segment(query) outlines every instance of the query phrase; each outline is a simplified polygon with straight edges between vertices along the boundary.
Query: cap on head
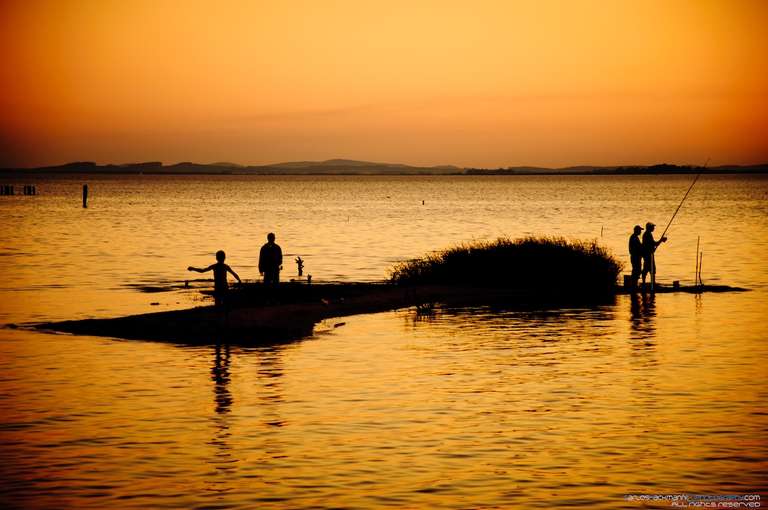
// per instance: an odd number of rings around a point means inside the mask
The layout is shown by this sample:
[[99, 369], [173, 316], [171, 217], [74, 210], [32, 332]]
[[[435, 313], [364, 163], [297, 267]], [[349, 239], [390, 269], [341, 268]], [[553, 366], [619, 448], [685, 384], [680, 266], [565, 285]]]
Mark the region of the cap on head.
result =
[[218, 262], [222, 262], [224, 261], [226, 256], [224, 251], [222, 250], [220, 250], [216, 252], [216, 259]]
[[268, 241], [273, 242], [274, 242], [275, 238], [275, 234], [270, 232], [267, 236]]
[[656, 226], [654, 225], [656, 224], [649, 222], [647, 223], [646, 224], [646, 229], [652, 228]]
[[644, 229], [639, 225], [635, 225], [633, 231], [634, 229], [634, 232], [638, 233]]

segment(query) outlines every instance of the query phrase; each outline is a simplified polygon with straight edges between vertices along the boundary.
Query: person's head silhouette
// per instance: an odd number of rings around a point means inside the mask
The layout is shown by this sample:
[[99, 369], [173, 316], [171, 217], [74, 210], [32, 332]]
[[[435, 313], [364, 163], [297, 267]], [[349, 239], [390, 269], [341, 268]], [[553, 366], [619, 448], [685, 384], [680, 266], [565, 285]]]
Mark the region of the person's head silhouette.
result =
[[275, 239], [275, 234], [273, 233], [269, 233], [267, 236], [267, 238], [268, 242], [273, 243], [274, 243]]
[[224, 262], [226, 255], [224, 251], [222, 250], [220, 250], [216, 252], [215, 256], [217, 261], [220, 262]]

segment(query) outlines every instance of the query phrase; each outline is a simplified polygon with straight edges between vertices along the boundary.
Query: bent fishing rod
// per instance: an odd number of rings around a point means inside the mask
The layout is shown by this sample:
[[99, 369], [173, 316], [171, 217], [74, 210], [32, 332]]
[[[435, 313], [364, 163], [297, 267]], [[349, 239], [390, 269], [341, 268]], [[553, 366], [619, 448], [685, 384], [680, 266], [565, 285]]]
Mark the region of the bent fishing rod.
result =
[[705, 164], [698, 173], [691, 184], [686, 192], [677, 208], [673, 214], [666, 227], [660, 237], [663, 238], [667, 232], [680, 209], [687, 198], [689, 194], [700, 177], [703, 170], [707, 168], [710, 158], [708, 158]]

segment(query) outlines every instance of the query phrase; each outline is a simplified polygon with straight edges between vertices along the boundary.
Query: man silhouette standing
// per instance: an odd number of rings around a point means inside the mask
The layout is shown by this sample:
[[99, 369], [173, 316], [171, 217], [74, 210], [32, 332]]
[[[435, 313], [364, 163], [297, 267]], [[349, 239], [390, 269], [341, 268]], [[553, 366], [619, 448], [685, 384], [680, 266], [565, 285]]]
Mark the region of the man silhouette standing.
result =
[[264, 277], [263, 281], [266, 286], [277, 286], [279, 282], [279, 273], [282, 268], [282, 251], [279, 245], [275, 244], [275, 233], [269, 233], [267, 237], [268, 242], [261, 247], [259, 258], [259, 271]]
[[646, 225], [645, 232], [642, 237], [643, 259], [642, 280], [644, 286], [646, 282], [646, 277], [648, 273], [651, 273], [651, 278], [652, 286], [655, 282], [655, 276], [656, 270], [654, 253], [659, 245], [667, 240], [667, 237], [663, 237], [658, 241], [654, 241], [653, 232], [655, 229], [655, 224], [648, 222]]
[[638, 225], [636, 225], [633, 230], [633, 234], [630, 236], [628, 246], [632, 268], [631, 277], [631, 287], [633, 291], [637, 288], [637, 284], [641, 273], [642, 267], [643, 247], [640, 238], [640, 234], [643, 229]]

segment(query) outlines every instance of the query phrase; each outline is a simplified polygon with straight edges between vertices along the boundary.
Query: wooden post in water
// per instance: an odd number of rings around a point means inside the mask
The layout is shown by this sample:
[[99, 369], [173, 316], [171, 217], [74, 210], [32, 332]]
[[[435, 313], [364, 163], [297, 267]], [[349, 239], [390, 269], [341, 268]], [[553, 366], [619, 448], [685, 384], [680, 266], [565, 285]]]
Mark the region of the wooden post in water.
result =
[[703, 283], [701, 277], [701, 271], [703, 256], [703, 251], [699, 254], [699, 258], [698, 277], [697, 275], [698, 281], [698, 285], [703, 287]]
[[700, 236], [697, 237], [696, 257], [695, 276], [694, 281], [694, 285], [698, 285], [699, 277], [699, 252], [700, 240]]
[[88, 192], [88, 185], [84, 183], [82, 190], [82, 198], [83, 208], [87, 208]]

